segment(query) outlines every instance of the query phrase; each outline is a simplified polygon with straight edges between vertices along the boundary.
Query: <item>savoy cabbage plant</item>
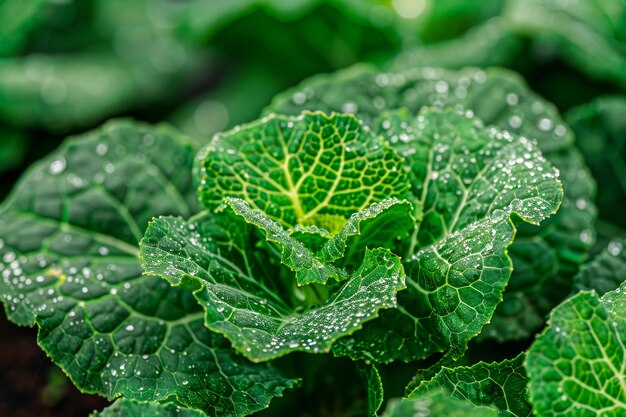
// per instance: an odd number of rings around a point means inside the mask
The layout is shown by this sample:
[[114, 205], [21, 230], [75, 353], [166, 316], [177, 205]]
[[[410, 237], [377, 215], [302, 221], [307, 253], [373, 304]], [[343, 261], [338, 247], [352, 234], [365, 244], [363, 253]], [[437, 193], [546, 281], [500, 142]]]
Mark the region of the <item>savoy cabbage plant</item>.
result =
[[[126, 120], [111, 121], [96, 130], [74, 138], [28, 170], [0, 210], [0, 295], [9, 319], [20, 326], [37, 326], [40, 346], [80, 390], [117, 400], [96, 416], [235, 416], [258, 415], [515, 416], [619, 416], [626, 412], [626, 287], [621, 284], [626, 268], [622, 241], [616, 241], [580, 270], [593, 241], [595, 185], [573, 143], [573, 134], [552, 105], [535, 94], [515, 75], [502, 69], [454, 71], [424, 68], [385, 73], [359, 66], [332, 75], [317, 77], [277, 96], [260, 119], [216, 135], [201, 146], [167, 125], [151, 126]], [[495, 342], [517, 347], [482, 362], [477, 348]], [[542, 331], [531, 346], [515, 344]]]

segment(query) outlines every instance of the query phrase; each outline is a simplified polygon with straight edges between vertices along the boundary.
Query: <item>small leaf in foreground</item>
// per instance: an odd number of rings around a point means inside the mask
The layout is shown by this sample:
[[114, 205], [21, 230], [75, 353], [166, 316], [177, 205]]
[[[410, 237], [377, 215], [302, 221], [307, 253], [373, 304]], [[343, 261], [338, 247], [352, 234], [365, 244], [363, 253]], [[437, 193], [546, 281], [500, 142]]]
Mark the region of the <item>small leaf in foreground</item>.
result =
[[380, 375], [376, 366], [371, 364], [359, 363], [359, 373], [365, 382], [367, 391], [367, 413], [368, 417], [377, 417], [379, 409], [381, 408], [384, 398], [384, 393], [382, 381]]
[[516, 358], [488, 364], [483, 362], [467, 367], [459, 367], [453, 368], [443, 367], [432, 379], [422, 382], [414, 391], [409, 394], [407, 398], [418, 398], [423, 395], [443, 390], [452, 396], [470, 402], [476, 406], [489, 407], [498, 410], [499, 417], [527, 417], [532, 415], [532, 408], [526, 399], [528, 380], [524, 366], [525, 354], [520, 354]]
[[626, 284], [622, 284], [619, 288], [600, 297], [594, 292], [581, 292], [568, 299], [554, 309], [550, 317], [548, 327], [533, 343], [527, 355], [526, 367], [530, 381], [529, 387], [530, 399], [537, 417], [596, 416], [618, 417], [626, 414]]
[[[256, 277], [255, 271], [244, 271], [232, 263], [226, 253], [217, 247], [205, 225], [213, 223], [210, 217], [220, 214], [208, 214], [191, 222], [172, 217], [153, 220], [141, 244], [142, 263], [148, 273], [164, 277], [174, 285], [180, 285], [194, 290], [194, 294], [206, 311], [206, 324], [211, 330], [225, 335], [237, 350], [253, 361], [265, 361], [295, 351], [326, 352], [336, 339], [361, 328], [362, 323], [376, 317], [379, 309], [394, 307], [396, 303], [396, 292], [404, 287], [404, 272], [399, 258], [384, 249], [367, 250], [361, 265], [350, 277], [319, 306], [300, 313], [288, 305], [260, 279]], [[256, 217], [263, 223], [270, 221], [259, 212], [248, 212], [247, 217]], [[250, 207], [243, 204], [238, 209], [250, 211]]]

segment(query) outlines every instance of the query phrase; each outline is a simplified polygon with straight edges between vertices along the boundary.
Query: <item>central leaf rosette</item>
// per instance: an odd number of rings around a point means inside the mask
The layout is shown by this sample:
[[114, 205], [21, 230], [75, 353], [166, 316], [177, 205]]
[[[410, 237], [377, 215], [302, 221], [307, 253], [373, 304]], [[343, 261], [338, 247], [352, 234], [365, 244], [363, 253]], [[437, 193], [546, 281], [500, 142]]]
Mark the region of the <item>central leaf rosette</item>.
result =
[[298, 117], [272, 116], [216, 136], [197, 158], [195, 170], [199, 199], [208, 212], [189, 221], [173, 218], [161, 218], [151, 224], [142, 243], [142, 258], [147, 271], [192, 289], [207, 312], [207, 327], [229, 338], [235, 348], [254, 361], [267, 360], [297, 350], [328, 351], [334, 341], [359, 329], [363, 323], [376, 317], [379, 309], [395, 307], [397, 291], [404, 288], [404, 271], [400, 259], [389, 250], [399, 238], [407, 237], [414, 226], [412, 205], [406, 200], [409, 192], [408, 170], [404, 168], [404, 160], [381, 137], [374, 134], [354, 116], [305, 112]]
[[446, 352], [452, 359], [462, 355], [468, 343], [491, 318], [513, 269], [507, 251], [516, 233], [513, 220], [536, 224], [557, 211], [563, 194], [557, 171], [543, 158], [534, 141], [489, 127], [470, 115], [426, 108], [416, 116], [403, 109], [383, 114], [371, 129], [354, 116], [305, 112], [295, 117], [273, 115], [216, 136], [196, 159], [195, 173], [200, 201], [209, 211], [186, 222], [175, 218], [160, 218], [151, 224], [141, 245], [142, 257], [146, 271], [193, 290], [206, 311], [206, 324], [211, 330], [226, 335], [235, 348], [254, 361], [268, 360], [296, 350], [333, 353], [376, 362], [423, 359], [437, 352]]

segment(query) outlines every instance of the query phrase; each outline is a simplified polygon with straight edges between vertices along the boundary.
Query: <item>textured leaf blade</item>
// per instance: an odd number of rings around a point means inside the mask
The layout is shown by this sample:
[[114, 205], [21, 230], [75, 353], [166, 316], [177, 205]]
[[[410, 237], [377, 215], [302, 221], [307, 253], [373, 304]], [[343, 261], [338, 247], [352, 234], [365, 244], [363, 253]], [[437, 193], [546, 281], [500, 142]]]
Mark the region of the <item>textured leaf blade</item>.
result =
[[622, 283], [621, 287], [600, 297], [594, 292], [581, 292], [562, 303], [551, 314], [548, 327], [535, 341], [529, 350], [526, 365], [530, 381], [529, 389], [531, 402], [538, 417], [593, 415], [620, 416], [626, 412], [626, 380], [624, 376], [626, 368], [626, 299], [625, 295], [626, 285]]
[[[183, 139], [177, 139], [173, 131], [166, 128], [155, 130], [140, 125], [136, 128], [129, 122], [112, 122], [78, 140], [70, 140], [65, 146], [29, 171], [17, 186], [2, 208], [2, 217], [9, 217], [12, 221], [1, 219], [3, 226], [15, 229], [1, 237], [8, 248], [13, 241], [17, 250], [22, 246], [35, 253], [40, 245], [51, 245], [52, 258], [77, 255], [81, 250], [88, 256], [136, 256], [139, 252], [137, 245], [144, 229], [151, 217], [148, 207], [157, 212], [189, 215], [197, 208], [190, 192], [190, 175], [179, 168], [173, 167], [157, 156], [159, 152], [166, 150], [184, 166], [189, 166], [193, 157], [194, 148]], [[8, 312], [11, 319], [22, 325], [34, 325], [33, 309], [20, 302], [16, 309], [25, 308], [23, 316], [12, 310]], [[42, 253], [42, 265], [50, 266], [46, 256]], [[147, 168], [143, 167], [144, 158], [150, 162]], [[188, 190], [182, 195], [177, 189]], [[143, 156], [133, 156], [135, 151]], [[130, 149], [125, 142], [130, 141]]]
[[[587, 253], [594, 241], [595, 205], [595, 184], [578, 151], [571, 146], [574, 141], [572, 133], [562, 120], [556, 108], [529, 90], [528, 86], [515, 74], [501, 69], [482, 70], [469, 68], [458, 71], [451, 71], [427, 67], [395, 72], [379, 72], [370, 67], [359, 65], [328, 75], [315, 76], [296, 87], [276, 96], [266, 111], [298, 115], [302, 110], [343, 111], [354, 113], [371, 127], [382, 112], [405, 108], [413, 115], [425, 107], [451, 108], [476, 115], [488, 125], [536, 140], [545, 157], [560, 170], [565, 192], [563, 205], [559, 213], [538, 227], [520, 227], [516, 241], [510, 248], [510, 254], [516, 267], [511, 279], [511, 285], [515, 290], [505, 292], [502, 306], [496, 309], [492, 322], [485, 330], [485, 337], [494, 337], [501, 341], [523, 339], [540, 328], [544, 317], [571, 290], [571, 278], [585, 260]], [[543, 253], [544, 264], [534, 262], [534, 253]]]
[[364, 379], [367, 391], [367, 413], [368, 417], [377, 417], [379, 411], [382, 405], [384, 398], [384, 392], [381, 378], [377, 368], [371, 364], [359, 363], [359, 375]]
[[[339, 341], [333, 349], [336, 354], [377, 361], [422, 359], [435, 352], [446, 351], [455, 358], [463, 354], [468, 340], [477, 335], [492, 316], [510, 276], [512, 267], [507, 252], [515, 233], [515, 228], [509, 217], [513, 214], [531, 223], [536, 223], [556, 212], [563, 197], [558, 175], [530, 140], [483, 127], [480, 121], [450, 112], [432, 111], [408, 120], [401, 112], [391, 115], [382, 122], [386, 127], [385, 134], [412, 167], [412, 194], [418, 198], [414, 205], [419, 208], [418, 221], [406, 255], [408, 290], [399, 294], [399, 309], [382, 312], [380, 319], [365, 326], [364, 330]], [[397, 141], [397, 131], [404, 138]]]
[[222, 204], [225, 197], [241, 198], [254, 208], [262, 211], [270, 218], [288, 227], [315, 225], [334, 233], [346, 223], [346, 218], [376, 202], [392, 197], [406, 197], [406, 174], [402, 167], [402, 160], [386, 144], [382, 143], [353, 116], [305, 112], [297, 117], [271, 116], [217, 136], [199, 155], [197, 173], [200, 185], [199, 192], [201, 202], [211, 211]]
[[321, 306], [298, 314], [259, 280], [236, 267], [218, 251], [204, 228], [202, 219], [189, 223], [173, 218], [162, 218], [152, 222], [141, 245], [144, 268], [151, 274], [164, 277], [174, 285], [182, 285], [194, 289], [197, 298], [207, 311], [206, 324], [212, 330], [225, 335], [232, 343], [235, 348], [253, 361], [268, 360], [295, 351], [310, 351], [314, 353], [328, 351], [335, 340], [360, 328], [362, 323], [375, 317], [379, 308], [393, 307], [396, 303], [396, 292], [404, 287], [404, 272], [399, 259], [384, 249], [367, 250], [362, 265]]
[[414, 228], [415, 220], [412, 216], [414, 207], [406, 200], [391, 198], [373, 204], [364, 210], [354, 213], [348, 220], [347, 224], [340, 229], [334, 236], [329, 237], [316, 256], [326, 262], [333, 262], [342, 258], [342, 264], [357, 265], [367, 247], [397, 248], [399, 240], [409, 237], [410, 231]]
[[532, 408], [526, 399], [528, 379], [524, 366], [525, 354], [520, 354], [516, 358], [488, 364], [481, 362], [470, 367], [442, 368], [432, 379], [422, 382], [414, 391], [409, 394], [407, 398], [417, 398], [424, 395], [442, 390], [459, 399], [468, 401], [476, 406], [489, 407], [498, 410], [498, 415], [502, 417], [527, 417], [532, 415]]
[[[342, 266], [358, 267], [367, 247], [375, 247], [394, 248], [401, 237], [407, 237], [414, 224], [411, 205], [408, 201], [392, 198], [381, 201], [351, 215], [346, 224], [335, 235], [315, 226], [285, 230], [282, 225], [251, 209], [248, 203], [240, 199], [226, 198], [226, 206], [235, 214], [243, 219], [263, 234], [268, 242], [275, 243], [280, 249], [280, 262], [295, 272], [297, 285], [324, 284], [330, 277], [341, 281], [347, 278], [347, 272], [342, 268], [331, 264], [339, 260]], [[383, 229], [386, 233], [378, 233]], [[350, 252], [345, 254], [348, 247]]]
[[[509, 206], [526, 222], [537, 224], [554, 212], [559, 205], [562, 197], [561, 186], [553, 181], [558, 175], [545, 159], [533, 141], [490, 127], [485, 127], [482, 120], [453, 112], [433, 109], [423, 111], [416, 118], [403, 111], [389, 113], [380, 120], [378, 130], [405, 159], [413, 174], [411, 178], [411, 190], [417, 201], [421, 224], [415, 239], [414, 248], [424, 247], [441, 240], [448, 234], [460, 230], [477, 219]], [[422, 228], [428, 232], [420, 233]]]
[[272, 112], [296, 115], [306, 110], [327, 112], [338, 111], [356, 114], [368, 126], [373, 127], [381, 112], [406, 107], [412, 114], [416, 114], [424, 107], [452, 108], [461, 111], [470, 111], [486, 123], [537, 140], [541, 150], [547, 153], [557, 149], [563, 149], [574, 142], [573, 134], [561, 120], [555, 107], [530, 91], [525, 83], [515, 73], [501, 69], [484, 70], [472, 68], [455, 71], [427, 67], [395, 72], [380, 72], [368, 66], [359, 65], [328, 75], [316, 76], [304, 81], [301, 85], [279, 94], [265, 110], [267, 114]]
[[92, 413], [89, 417], [204, 417], [208, 414], [199, 411], [184, 408], [172, 403], [142, 402], [122, 398], [118, 400], [110, 406], [99, 412]]
[[304, 285], [314, 283], [324, 284], [330, 277], [341, 281], [347, 277], [345, 271], [325, 262], [324, 259], [320, 259], [302, 243], [289, 234], [280, 223], [274, 221], [257, 211], [252, 210], [249, 204], [245, 200], [231, 198], [227, 198], [226, 203], [230, 210], [250, 224], [256, 227], [265, 234], [268, 241], [275, 243], [281, 248], [281, 262], [295, 272], [298, 285]]
[[138, 241], [151, 216], [165, 213], [188, 215], [196, 210], [191, 182], [191, 167], [195, 150], [184, 138], [167, 128], [151, 128], [126, 122], [114, 122], [84, 137], [73, 140], [29, 171], [0, 213], [0, 267], [2, 274], [0, 293], [9, 319], [21, 325], [38, 325], [38, 343], [81, 390], [113, 398], [121, 395], [143, 401], [160, 401], [175, 397], [181, 404], [211, 413], [244, 416], [266, 407], [271, 399], [297, 383], [280, 375], [270, 367], [253, 364], [233, 352], [225, 339], [205, 328], [203, 311], [189, 291], [171, 287], [165, 280], [152, 276], [143, 276], [139, 258]]
[[520, 224], [515, 242], [510, 249], [510, 255], [515, 267], [503, 301], [497, 309], [491, 322], [485, 330], [484, 336], [493, 338], [501, 342], [509, 340], [522, 340], [534, 335], [543, 325], [548, 314], [568, 294], [572, 291], [572, 278], [586, 258], [589, 249], [595, 240], [595, 221], [597, 214], [595, 206], [592, 201], [595, 194], [595, 184], [587, 172], [580, 167], [585, 166], [581, 156], [574, 148], [549, 153], [546, 157], [559, 169], [565, 193], [563, 203], [557, 214], [543, 223], [539, 229], [526, 227]]

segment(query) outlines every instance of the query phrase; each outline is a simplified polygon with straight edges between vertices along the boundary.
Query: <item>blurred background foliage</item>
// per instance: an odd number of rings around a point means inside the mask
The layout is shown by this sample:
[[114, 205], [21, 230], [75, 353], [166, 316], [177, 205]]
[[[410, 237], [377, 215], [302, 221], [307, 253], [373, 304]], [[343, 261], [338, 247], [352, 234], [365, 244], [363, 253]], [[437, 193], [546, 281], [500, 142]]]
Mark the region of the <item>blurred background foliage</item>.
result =
[[315, 74], [331, 72], [358, 62], [370, 62], [381, 69], [398, 70], [427, 66], [451, 68], [502, 66], [518, 71], [535, 91], [557, 105], [577, 134], [576, 142], [598, 183], [598, 248], [616, 236], [625, 236], [626, 221], [620, 209], [626, 198], [626, 0], [0, 0], [0, 199], [5, 197], [21, 173], [34, 161], [51, 151], [66, 137], [92, 128], [112, 117], [129, 117], [150, 122], [169, 121], [202, 144], [214, 133], [256, 118], [275, 94]]
[[128, 116], [152, 122], [167, 119], [200, 141], [206, 140], [212, 133], [255, 118], [274, 94], [316, 73], [329, 72], [364, 60], [384, 68], [399, 69], [428, 65], [452, 68], [501, 65], [520, 71], [534, 88], [564, 111], [604, 93], [626, 89], [626, 9], [624, 1], [558, 0], [103, 0], [0, 0], [0, 165], [3, 195], [22, 169], [57, 145], [65, 136], [94, 127], [109, 117]]

